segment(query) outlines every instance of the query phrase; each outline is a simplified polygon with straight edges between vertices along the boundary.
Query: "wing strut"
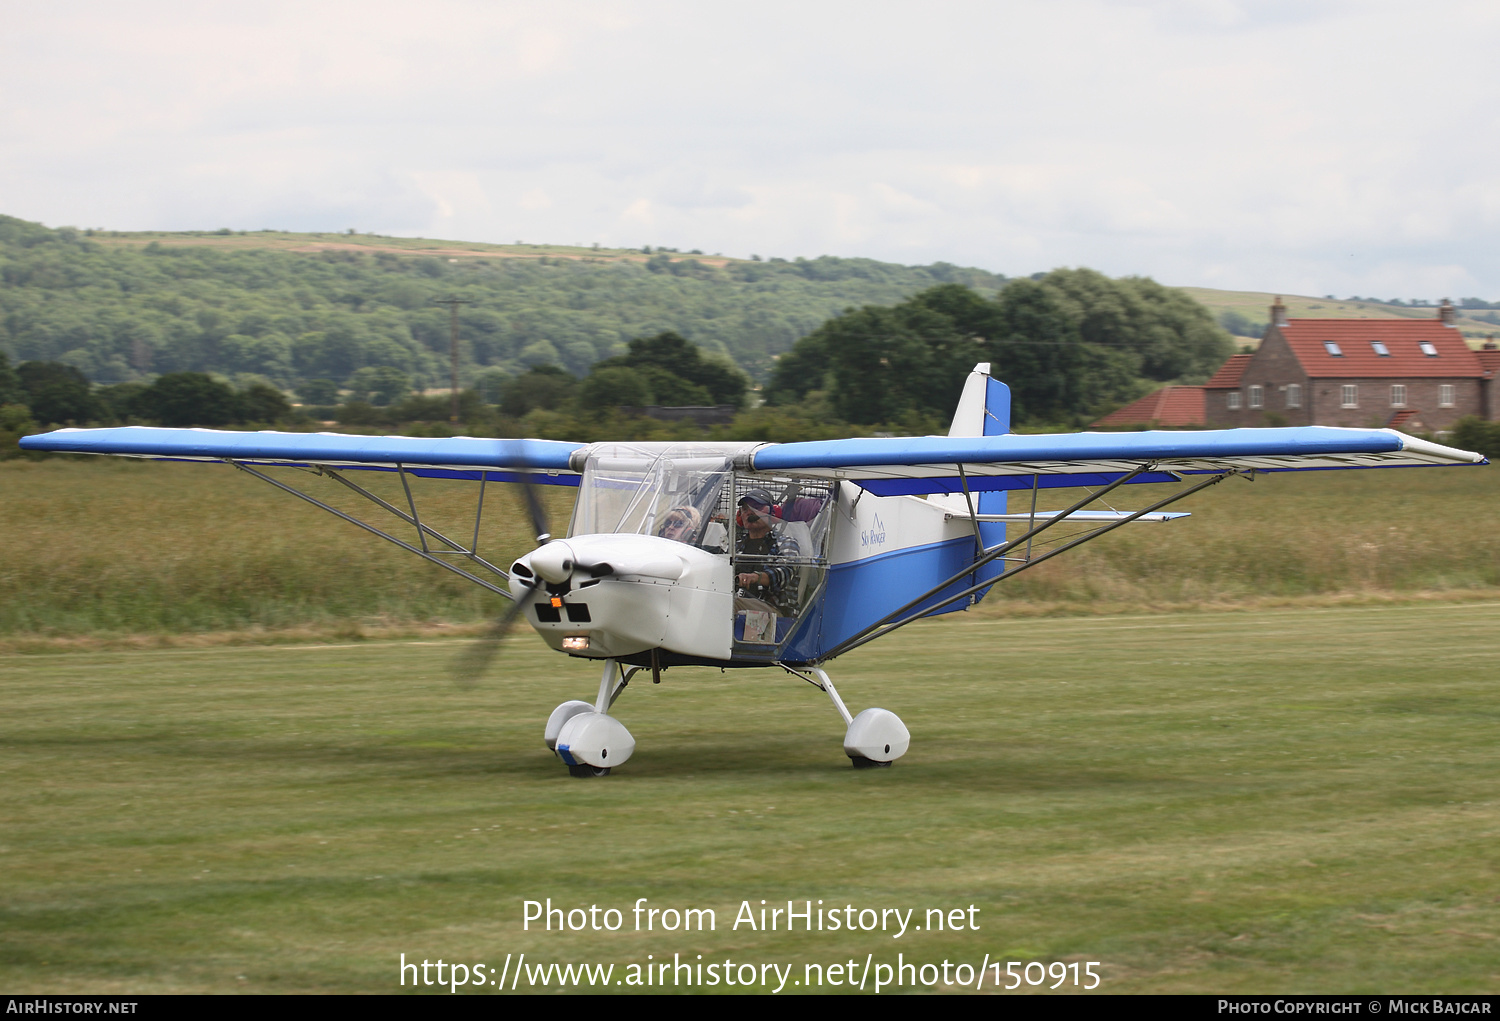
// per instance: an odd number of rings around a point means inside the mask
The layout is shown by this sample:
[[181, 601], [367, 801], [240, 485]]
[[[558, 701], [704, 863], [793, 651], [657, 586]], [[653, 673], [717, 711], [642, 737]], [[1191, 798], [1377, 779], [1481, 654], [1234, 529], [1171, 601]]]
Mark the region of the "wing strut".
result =
[[980, 565], [979, 558], [983, 557], [985, 550], [973, 499], [968, 485], [963, 463], [957, 464], [960, 480], [974, 534], [976, 546], [976, 562], [969, 573], [971, 581], [977, 581], [977, 570]]
[[1215, 484], [1232, 475], [1248, 474], [1238, 468], [1223, 471], [1130, 515], [1107, 523], [1075, 539], [1039, 555], [1027, 558], [1003, 574], [967, 588], [933, 605], [914, 612], [908, 612], [983, 565], [997, 559], [1024, 542], [1029, 547], [1033, 537], [1108, 492], [1155, 466], [1142, 465], [1098, 492], [1090, 495], [1067, 510], [1028, 530], [1024, 535], [993, 547], [973, 565], [940, 583], [827, 652], [819, 661], [826, 661], [860, 646], [1013, 576], [1029, 568]]
[[[509, 578], [507, 573], [477, 554], [477, 548], [483, 505], [484, 493], [488, 472], [482, 472], [475, 522], [474, 542], [469, 549], [464, 549], [461, 544], [421, 521], [416, 512], [415, 502], [403, 470], [401, 474], [404, 488], [412, 511], [410, 515], [345, 477], [337, 471], [323, 466], [316, 466], [314, 470], [341, 484], [416, 528], [424, 551], [437, 555], [462, 555], [500, 577]], [[450, 549], [431, 549], [427, 542], [427, 535], [446, 544]]]
[[[485, 589], [512, 601], [515, 597], [507, 590], [450, 562], [444, 560], [434, 553], [410, 544], [372, 525], [358, 519], [302, 491], [234, 459], [225, 459], [229, 464], [400, 547], [471, 581]], [[507, 574], [480, 558], [471, 550], [467, 550], [426, 526], [414, 521], [403, 512], [360, 487], [327, 469], [318, 469], [320, 474], [328, 475], [410, 523], [416, 524], [425, 547], [425, 537], [428, 533], [456, 548], [437, 552], [458, 553], [465, 555], [502, 577], [508, 578]]]

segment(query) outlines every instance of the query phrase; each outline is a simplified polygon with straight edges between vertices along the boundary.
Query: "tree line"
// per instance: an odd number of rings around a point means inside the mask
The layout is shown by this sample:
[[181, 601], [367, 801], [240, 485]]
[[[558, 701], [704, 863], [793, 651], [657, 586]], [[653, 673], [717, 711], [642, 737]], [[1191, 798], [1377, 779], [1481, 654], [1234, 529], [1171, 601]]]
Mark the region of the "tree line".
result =
[[[750, 261], [718, 267], [658, 250], [642, 262], [589, 263], [564, 259], [451, 261], [381, 252], [308, 255], [278, 250], [222, 251], [165, 246], [107, 247], [79, 233], [0, 216], [0, 355], [11, 352], [0, 387], [7, 431], [72, 423], [375, 428], [442, 429], [449, 418], [449, 397], [423, 394], [447, 386], [448, 316], [432, 299], [456, 293], [474, 298], [461, 312], [463, 429], [493, 434], [572, 438], [693, 438], [695, 426], [651, 424], [627, 409], [659, 405], [731, 405], [741, 411], [734, 429], [787, 439], [864, 431], [922, 432], [943, 428], [971, 366], [983, 360], [1013, 389], [1013, 419], [1020, 427], [1076, 427], [1162, 383], [1201, 383], [1235, 350], [1230, 336], [1188, 295], [1144, 278], [1111, 279], [1088, 269], [1063, 269], [1016, 280], [948, 266], [902, 267], [865, 260]], [[723, 339], [751, 308], [781, 317], [776, 342], [736, 333], [741, 361]], [[560, 354], [583, 322], [599, 322], [611, 325], [571, 357]], [[695, 329], [632, 329], [631, 323], [665, 322], [668, 310]]]
[[0, 345], [15, 361], [61, 361], [102, 385], [185, 371], [219, 373], [242, 384], [251, 377], [299, 395], [307, 382], [324, 378], [342, 390], [360, 386], [362, 370], [388, 368], [403, 372], [419, 389], [448, 385], [449, 318], [434, 299], [459, 296], [471, 303], [461, 307], [461, 380], [472, 387], [486, 369], [513, 376], [539, 365], [554, 365], [582, 378], [597, 362], [623, 355], [630, 340], [671, 331], [763, 380], [792, 343], [847, 305], [894, 303], [941, 282], [995, 289], [1006, 277], [944, 264], [913, 268], [863, 259], [830, 258], [713, 263], [658, 250], [641, 259], [481, 258], [448, 259], [388, 252], [328, 251], [310, 254], [281, 249], [121, 243], [121, 239], [0, 216]]
[[57, 362], [25, 362], [14, 368], [0, 351], [0, 457], [18, 456], [18, 436], [52, 425], [146, 425], [311, 429], [333, 424], [352, 429], [399, 428], [435, 436], [456, 431], [576, 439], [610, 438], [699, 438], [701, 431], [690, 422], [676, 425], [643, 421], [642, 410], [654, 405], [699, 405], [745, 409], [750, 385], [749, 377], [723, 358], [710, 355], [671, 331], [629, 342], [626, 354], [599, 362], [581, 379], [554, 365], [540, 365], [514, 377], [493, 373], [459, 395], [460, 424], [451, 429], [452, 396], [419, 393], [405, 374], [388, 366], [368, 372], [360, 386], [343, 394], [326, 381], [328, 389], [313, 387], [328, 403], [293, 405], [282, 391], [258, 381], [239, 388], [203, 372], [166, 373], [151, 381], [94, 386], [75, 366]]
[[908, 415], [950, 416], [968, 371], [978, 362], [990, 362], [993, 374], [1011, 387], [1013, 421], [1019, 425], [1078, 426], [1165, 383], [1203, 383], [1236, 348], [1205, 308], [1180, 291], [1137, 277], [1112, 279], [1089, 269], [1062, 269], [1008, 283], [992, 297], [958, 285], [939, 285], [896, 305], [846, 310], [801, 340], [778, 360], [765, 394], [768, 405], [826, 404], [832, 414], [850, 423], [891, 422]]
[[[1010, 284], [992, 299], [960, 285], [939, 285], [895, 306], [867, 306], [830, 319], [779, 360], [761, 407], [753, 407], [749, 375], [671, 331], [629, 341], [622, 354], [596, 362], [585, 376], [545, 363], [513, 375], [492, 368], [460, 393], [461, 432], [563, 439], [811, 439], [872, 432], [928, 433], [945, 428], [969, 369], [981, 360], [1012, 387], [1014, 423], [1021, 427], [1073, 428], [1163, 381], [1202, 381], [1232, 350], [1232, 343], [1191, 300], [1147, 280], [1112, 281], [1088, 270], [1068, 270]], [[29, 361], [12, 370], [0, 352], [0, 425], [13, 456], [15, 436], [51, 425], [134, 424], [395, 430], [442, 436], [449, 431], [449, 394], [424, 394], [411, 375], [391, 366], [364, 367], [342, 388], [330, 379], [307, 380], [295, 406], [283, 391], [253, 378], [237, 387], [223, 377], [189, 371], [162, 374], [152, 381], [96, 385], [67, 363]], [[732, 425], [716, 429], [651, 421], [639, 410], [652, 405], [728, 405], [740, 411]]]

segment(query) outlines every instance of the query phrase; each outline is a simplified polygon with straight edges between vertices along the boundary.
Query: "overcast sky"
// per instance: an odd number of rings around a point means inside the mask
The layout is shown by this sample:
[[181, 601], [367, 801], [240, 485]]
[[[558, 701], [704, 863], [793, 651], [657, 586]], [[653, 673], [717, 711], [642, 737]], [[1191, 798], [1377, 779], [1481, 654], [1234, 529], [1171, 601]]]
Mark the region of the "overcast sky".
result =
[[485, 241], [661, 245], [741, 256], [866, 256], [906, 263], [953, 262], [1016, 275], [1066, 265], [1152, 276], [1165, 283], [1312, 294], [1500, 298], [1500, 3], [1453, 0], [1100, 0], [744, 3], [305, 0], [282, 2], [0, 0], [0, 212], [48, 224], [117, 229], [342, 229]]

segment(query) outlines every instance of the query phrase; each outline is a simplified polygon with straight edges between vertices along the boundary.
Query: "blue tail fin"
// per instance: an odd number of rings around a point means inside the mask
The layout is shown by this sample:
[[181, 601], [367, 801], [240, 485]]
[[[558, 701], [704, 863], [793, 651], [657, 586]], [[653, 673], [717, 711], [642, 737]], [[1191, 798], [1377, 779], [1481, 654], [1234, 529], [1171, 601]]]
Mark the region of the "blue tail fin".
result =
[[[968, 377], [949, 431], [949, 436], [981, 436], [1002, 435], [1010, 432], [1010, 392], [1008, 386], [990, 376], [990, 363], [978, 363]], [[1007, 492], [1000, 491], [975, 494], [977, 512], [981, 514], [1003, 514], [1007, 512]], [[1001, 521], [979, 524], [980, 537], [985, 547], [990, 548], [1006, 540], [1007, 525]], [[985, 581], [999, 576], [1004, 570], [1003, 562], [995, 561], [978, 571], [976, 581]]]

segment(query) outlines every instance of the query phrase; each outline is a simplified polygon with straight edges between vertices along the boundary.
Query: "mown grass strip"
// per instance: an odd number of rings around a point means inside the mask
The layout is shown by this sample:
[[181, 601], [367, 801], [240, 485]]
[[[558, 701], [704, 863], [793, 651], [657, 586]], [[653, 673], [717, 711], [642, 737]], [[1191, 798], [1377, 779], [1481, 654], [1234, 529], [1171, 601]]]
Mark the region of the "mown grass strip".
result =
[[[0, 728], [0, 982], [25, 991], [393, 991], [399, 954], [499, 965], [508, 951], [539, 961], [644, 962], [647, 954], [803, 964], [906, 955], [907, 961], [1101, 960], [1106, 991], [1487, 991], [1495, 988], [1500, 895], [1493, 850], [1500, 826], [1494, 638], [1500, 603], [1017, 620], [959, 615], [919, 624], [835, 664], [834, 675], [853, 709], [880, 704], [901, 714], [913, 732], [912, 753], [890, 770], [854, 772], [841, 756], [839, 719], [818, 691], [771, 672], [669, 671], [662, 686], [632, 685], [615, 708], [641, 743], [635, 759], [604, 781], [572, 781], [541, 745], [541, 722], [555, 703], [592, 694], [596, 671], [519, 640], [479, 690], [456, 689], [446, 675], [458, 642], [398, 642], [9, 656], [0, 666], [6, 721]], [[979, 932], [845, 933], [730, 930], [741, 900], [874, 907], [979, 907]], [[719, 929], [701, 933], [522, 931], [523, 900], [628, 908], [641, 896], [658, 906], [715, 908]]]

